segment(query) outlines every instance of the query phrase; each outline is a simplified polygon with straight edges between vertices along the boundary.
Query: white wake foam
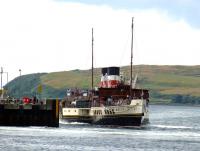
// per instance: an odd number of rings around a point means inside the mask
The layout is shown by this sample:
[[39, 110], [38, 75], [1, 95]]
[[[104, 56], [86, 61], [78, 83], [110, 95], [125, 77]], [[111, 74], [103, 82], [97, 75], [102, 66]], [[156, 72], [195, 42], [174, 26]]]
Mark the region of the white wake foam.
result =
[[151, 125], [152, 127], [163, 128], [176, 129], [191, 129], [194, 127], [181, 126], [167, 125]]
[[68, 125], [89, 125], [87, 123], [73, 122], [68, 122], [64, 120], [59, 120], [60, 125], [61, 124]]

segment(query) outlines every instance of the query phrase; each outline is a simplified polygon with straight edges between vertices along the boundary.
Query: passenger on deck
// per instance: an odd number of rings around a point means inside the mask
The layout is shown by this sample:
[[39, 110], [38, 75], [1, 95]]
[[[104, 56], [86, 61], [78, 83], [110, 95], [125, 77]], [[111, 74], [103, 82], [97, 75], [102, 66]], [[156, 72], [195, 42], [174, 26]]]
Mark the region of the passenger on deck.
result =
[[112, 102], [112, 97], [109, 97], [107, 100], [107, 105], [110, 106]]

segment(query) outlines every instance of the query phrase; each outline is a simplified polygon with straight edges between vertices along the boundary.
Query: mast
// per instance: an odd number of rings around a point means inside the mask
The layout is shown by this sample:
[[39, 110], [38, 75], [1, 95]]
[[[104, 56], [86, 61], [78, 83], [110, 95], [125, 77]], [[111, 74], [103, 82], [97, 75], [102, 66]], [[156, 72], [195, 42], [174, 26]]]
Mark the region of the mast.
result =
[[94, 76], [93, 73], [93, 44], [94, 46], [93, 42], [94, 44], [93, 31], [93, 27], [92, 29], [92, 100], [93, 98], [93, 90], [94, 86], [93, 77]]
[[130, 80], [130, 97], [132, 97], [132, 72], [133, 68], [132, 70], [133, 66], [133, 23], [134, 17], [132, 17], [132, 24], [131, 29], [132, 27], [132, 32], [131, 45], [131, 67]]

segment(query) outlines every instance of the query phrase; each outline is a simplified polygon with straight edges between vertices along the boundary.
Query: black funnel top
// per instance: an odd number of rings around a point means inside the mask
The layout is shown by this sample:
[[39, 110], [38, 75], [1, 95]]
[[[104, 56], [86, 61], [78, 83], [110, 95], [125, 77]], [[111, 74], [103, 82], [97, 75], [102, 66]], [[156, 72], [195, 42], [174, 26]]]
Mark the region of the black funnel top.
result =
[[107, 75], [119, 75], [120, 71], [120, 68], [118, 67], [110, 67], [106, 68], [102, 68], [102, 72], [103, 76], [107, 73]]

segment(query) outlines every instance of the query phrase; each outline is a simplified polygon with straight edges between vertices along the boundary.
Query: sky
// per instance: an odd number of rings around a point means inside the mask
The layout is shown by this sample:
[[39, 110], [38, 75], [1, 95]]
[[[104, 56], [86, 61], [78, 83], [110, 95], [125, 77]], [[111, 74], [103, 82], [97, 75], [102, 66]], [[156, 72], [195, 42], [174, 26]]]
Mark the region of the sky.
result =
[[200, 46], [199, 42], [200, 36], [200, 10], [198, 7], [200, 4], [200, 0], [7, 0], [5, 1], [1, 0], [0, 5], [0, 67], [3, 67], [3, 83], [5, 84], [7, 80], [6, 73], [7, 71], [9, 81], [20, 75], [19, 68], [22, 75], [34, 73], [66, 71], [76, 69], [91, 69], [91, 31], [94, 27], [94, 67], [121, 66], [130, 65], [131, 35], [131, 20], [134, 16], [133, 59], [133, 64], [139, 64], [162, 65], [200, 65]]

